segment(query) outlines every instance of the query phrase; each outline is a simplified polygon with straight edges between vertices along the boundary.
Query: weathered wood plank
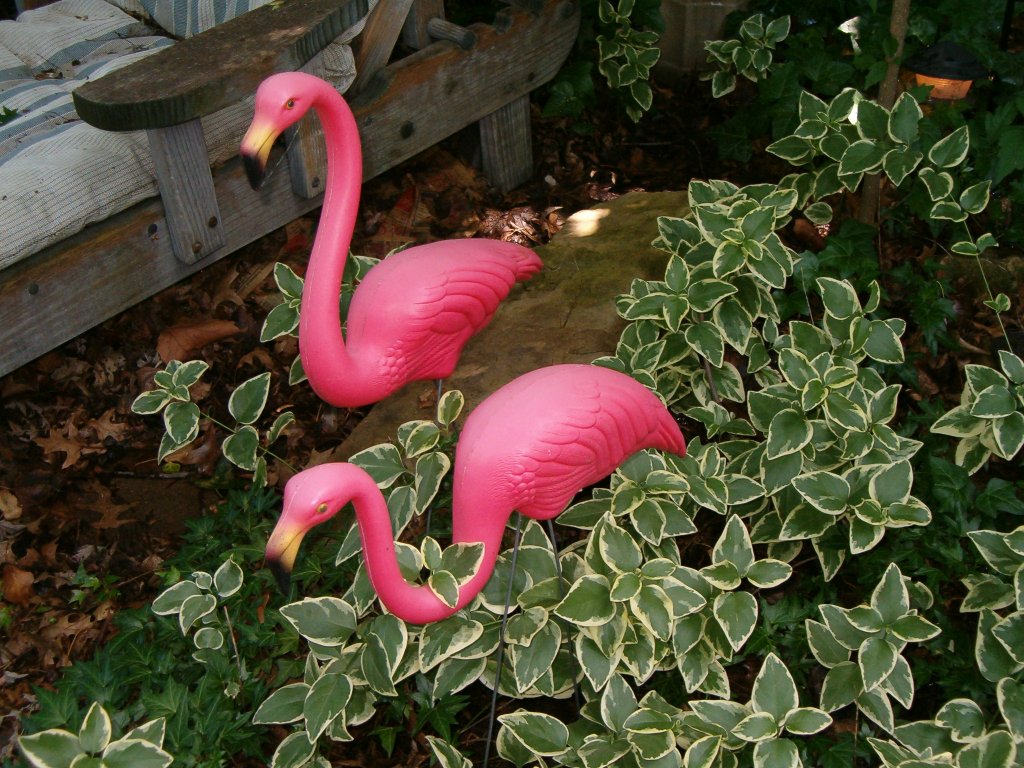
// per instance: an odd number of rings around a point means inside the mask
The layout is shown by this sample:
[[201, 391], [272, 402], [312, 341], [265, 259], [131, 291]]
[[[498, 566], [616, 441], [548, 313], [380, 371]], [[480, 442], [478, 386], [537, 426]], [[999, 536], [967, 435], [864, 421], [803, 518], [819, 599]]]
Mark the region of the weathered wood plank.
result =
[[379, 2], [371, 13], [363, 30], [352, 43], [357, 75], [348, 92], [350, 96], [356, 94], [370, 78], [387, 65], [397, 43], [414, 0], [392, 0], [388, 2]]
[[147, 131], [148, 142], [167, 221], [167, 227], [174, 255], [182, 262], [193, 263], [208, 255], [223, 245], [221, 216], [211, 174], [209, 157], [200, 119], [179, 125]]
[[532, 146], [530, 124], [530, 100], [528, 95], [524, 95], [480, 119], [481, 156], [483, 169], [489, 181], [501, 191], [508, 191], [529, 179], [532, 174]]
[[160, 128], [202, 117], [234, 103], [254, 92], [261, 81], [274, 72], [299, 69], [320, 50], [367, 14], [367, 0], [292, 0], [282, 3], [270, 3], [160, 51], [130, 66], [83, 85], [72, 94], [79, 117], [96, 127], [115, 131]]
[[402, 34], [402, 41], [409, 47], [415, 50], [426, 48], [432, 42], [427, 27], [431, 18], [444, 18], [444, 0], [415, 0], [412, 9], [407, 18]]
[[362, 136], [374, 139], [364, 147], [364, 162], [376, 167], [394, 165], [526, 94], [555, 75], [574, 44], [579, 21], [579, 3], [568, 0], [548, 3], [541, 14], [535, 16], [521, 10], [503, 11], [494, 25], [474, 24], [469, 27], [477, 36], [477, 44], [469, 52], [441, 43], [417, 52], [390, 65], [351, 101]]

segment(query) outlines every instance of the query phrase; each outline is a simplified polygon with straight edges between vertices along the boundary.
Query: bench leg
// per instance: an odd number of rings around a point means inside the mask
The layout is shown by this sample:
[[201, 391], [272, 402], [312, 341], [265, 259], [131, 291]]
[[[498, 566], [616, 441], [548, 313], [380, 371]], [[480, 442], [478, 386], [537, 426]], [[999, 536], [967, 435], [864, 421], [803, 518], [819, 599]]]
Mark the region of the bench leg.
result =
[[501, 191], [508, 191], [529, 179], [532, 174], [532, 152], [530, 122], [530, 101], [528, 95], [523, 95], [480, 120], [481, 150], [483, 169], [490, 182]]
[[166, 128], [148, 130], [147, 135], [161, 199], [163, 203], [168, 233], [175, 256], [184, 263], [191, 264], [205, 257], [222, 246], [224, 242], [222, 221], [211, 174], [209, 157], [200, 120], [195, 120]]

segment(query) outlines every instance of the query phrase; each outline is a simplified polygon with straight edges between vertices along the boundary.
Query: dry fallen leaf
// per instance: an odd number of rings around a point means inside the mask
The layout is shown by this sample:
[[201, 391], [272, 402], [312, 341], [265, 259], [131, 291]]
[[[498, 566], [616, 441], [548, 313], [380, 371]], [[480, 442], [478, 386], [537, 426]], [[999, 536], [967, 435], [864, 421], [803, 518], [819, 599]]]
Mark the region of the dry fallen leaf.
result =
[[111, 408], [106, 411], [97, 419], [93, 419], [87, 422], [86, 426], [92, 428], [96, 433], [98, 442], [103, 443], [108, 437], [117, 441], [121, 441], [128, 429], [127, 424], [114, 421], [114, 417], [117, 412], [115, 408]]
[[35, 438], [34, 442], [41, 447], [46, 454], [61, 452], [65, 453], [65, 459], [61, 468], [66, 469], [74, 465], [82, 455], [83, 447], [78, 441], [71, 439], [59, 432], [52, 430], [47, 436]]
[[175, 360], [187, 360], [197, 351], [208, 344], [235, 334], [241, 330], [235, 323], [225, 320], [210, 319], [194, 323], [176, 325], [161, 332], [157, 342], [157, 353], [165, 363]]
[[6, 601], [16, 605], [25, 606], [34, 598], [34, 591], [32, 587], [34, 580], [33, 574], [9, 563], [4, 565], [2, 578], [3, 596]]
[[5, 520], [11, 521], [16, 520], [22, 516], [22, 508], [17, 498], [13, 493], [6, 489], [0, 488], [0, 515]]

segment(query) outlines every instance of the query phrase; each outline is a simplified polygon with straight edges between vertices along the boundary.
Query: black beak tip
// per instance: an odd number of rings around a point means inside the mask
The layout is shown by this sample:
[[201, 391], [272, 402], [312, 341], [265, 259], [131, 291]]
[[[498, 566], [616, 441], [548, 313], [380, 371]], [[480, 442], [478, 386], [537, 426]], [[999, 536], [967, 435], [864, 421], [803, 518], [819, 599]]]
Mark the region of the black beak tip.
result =
[[242, 158], [246, 176], [253, 190], [259, 191], [263, 184], [265, 176], [265, 171], [263, 165], [257, 156], [245, 153], [243, 153]]
[[291, 571], [278, 560], [269, 560], [267, 564], [274, 576], [280, 591], [283, 595], [288, 596], [291, 590]]

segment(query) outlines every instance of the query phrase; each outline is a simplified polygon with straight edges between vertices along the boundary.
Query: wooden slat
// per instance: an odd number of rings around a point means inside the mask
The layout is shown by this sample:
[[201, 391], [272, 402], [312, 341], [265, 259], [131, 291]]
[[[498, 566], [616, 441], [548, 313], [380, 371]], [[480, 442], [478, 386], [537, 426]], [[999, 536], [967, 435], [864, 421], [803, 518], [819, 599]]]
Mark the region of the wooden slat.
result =
[[167, 228], [174, 254], [180, 261], [190, 264], [208, 255], [224, 244], [221, 223], [221, 216], [211, 174], [209, 157], [200, 120], [196, 119], [184, 124], [147, 131], [150, 151], [167, 221]]
[[162, 50], [130, 66], [83, 85], [72, 94], [79, 117], [98, 128], [116, 131], [162, 128], [205, 116], [251, 95], [262, 80], [274, 72], [296, 70], [367, 13], [367, 0], [293, 0], [268, 4]]
[[477, 45], [469, 52], [441, 43], [401, 59], [388, 67], [352, 101], [361, 135], [373, 139], [364, 146], [364, 162], [374, 167], [392, 166], [501, 108], [553, 78], [574, 44], [579, 20], [579, 4], [568, 0], [548, 3], [537, 17], [520, 10], [504, 11], [494, 25], [470, 24], [477, 37]]
[[393, 52], [414, 0], [381, 0], [371, 13], [363, 30], [352, 43], [357, 75], [348, 92], [349, 96], [355, 95], [368, 80], [387, 65]]
[[407, 18], [402, 34], [402, 41], [409, 47], [415, 50], [424, 49], [432, 42], [426, 26], [432, 18], [444, 18], [444, 0], [414, 0], [413, 7]]
[[525, 182], [532, 174], [532, 149], [530, 123], [530, 100], [528, 95], [524, 95], [480, 119], [481, 154], [483, 170], [489, 181], [501, 191], [507, 191]]

